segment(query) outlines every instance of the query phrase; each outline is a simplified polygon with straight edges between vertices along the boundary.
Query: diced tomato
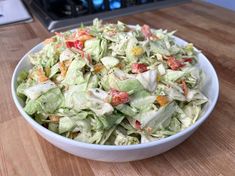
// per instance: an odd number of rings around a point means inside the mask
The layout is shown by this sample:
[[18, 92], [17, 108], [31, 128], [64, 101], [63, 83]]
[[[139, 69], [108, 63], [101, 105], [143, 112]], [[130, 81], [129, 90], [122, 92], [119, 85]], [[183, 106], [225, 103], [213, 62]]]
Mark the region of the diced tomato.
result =
[[145, 38], [149, 38], [150, 37], [152, 33], [151, 34], [150, 26], [149, 26], [145, 24], [145, 25], [142, 26], [141, 31], [145, 37]]
[[74, 43], [74, 47], [81, 50], [83, 49], [84, 45], [82, 41], [76, 40]]
[[158, 37], [152, 33], [150, 27], [149, 26], [145, 24], [145, 25], [142, 26], [141, 31], [146, 39], [154, 40], [158, 39]]
[[142, 73], [148, 70], [147, 67], [147, 65], [142, 63], [133, 63], [131, 67], [132, 67], [132, 73]]
[[141, 129], [141, 125], [140, 121], [136, 120], [135, 123], [135, 128], [137, 129]]
[[66, 41], [66, 46], [67, 48], [71, 48], [74, 47], [74, 42], [72, 41]]
[[184, 58], [183, 61], [186, 62], [191, 62], [189, 63], [193, 62], [193, 59], [191, 58]]
[[168, 57], [167, 63], [169, 67], [173, 70], [177, 70], [182, 67], [185, 65], [180, 62], [182, 61], [177, 60], [173, 57]]
[[84, 46], [82, 41], [76, 40], [74, 41], [66, 41], [66, 47], [68, 48], [72, 48], [72, 47], [76, 48], [80, 50], [82, 50]]
[[185, 96], [187, 96], [188, 92], [188, 88], [186, 83], [185, 80], [182, 80], [182, 88]]
[[113, 89], [111, 89], [109, 93], [111, 95], [112, 99], [111, 100], [111, 104], [114, 106], [118, 106], [116, 105], [127, 103], [129, 100], [129, 96], [127, 92], [124, 92]]

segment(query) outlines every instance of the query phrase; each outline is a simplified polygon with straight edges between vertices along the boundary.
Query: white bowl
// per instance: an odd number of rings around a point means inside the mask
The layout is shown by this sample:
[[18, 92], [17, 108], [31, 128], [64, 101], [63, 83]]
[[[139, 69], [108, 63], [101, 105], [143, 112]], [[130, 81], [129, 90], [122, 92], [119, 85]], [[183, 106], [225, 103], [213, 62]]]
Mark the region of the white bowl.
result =
[[[21, 70], [27, 70], [32, 67], [29, 60], [27, 56], [31, 53], [37, 52], [42, 49], [43, 45], [44, 44], [40, 43], [28, 52], [20, 61], [16, 67], [14, 71], [11, 84], [11, 88], [13, 99], [19, 111], [24, 119], [44, 138], [49, 142], [61, 149], [67, 152], [77, 156], [89, 159], [102, 161], [115, 162], [120, 162], [138, 160], [154, 156], [164, 152], [174, 147], [182, 142], [186, 139], [207, 119], [209, 115], [212, 111], [217, 101], [219, 92], [219, 84], [216, 72], [211, 64], [208, 60], [201, 52], [198, 56], [198, 66], [204, 71], [207, 76], [207, 81], [202, 91], [208, 97], [209, 101], [203, 108], [203, 112], [200, 118], [192, 125], [186, 129], [176, 134], [166, 138], [147, 143], [125, 146], [115, 146], [105, 145], [89, 144], [72, 140], [59, 135], [55, 133], [50, 131], [39, 124], [23, 111], [23, 102], [17, 97], [16, 92], [16, 81], [17, 77]], [[176, 43], [180, 45], [184, 45], [188, 43], [187, 42], [175, 36]]]

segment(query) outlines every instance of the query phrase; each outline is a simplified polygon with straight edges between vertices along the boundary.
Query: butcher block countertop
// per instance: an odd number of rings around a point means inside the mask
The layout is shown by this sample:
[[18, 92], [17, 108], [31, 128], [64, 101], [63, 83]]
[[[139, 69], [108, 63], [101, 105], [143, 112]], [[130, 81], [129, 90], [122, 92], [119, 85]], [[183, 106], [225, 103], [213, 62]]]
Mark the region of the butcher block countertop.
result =
[[[35, 19], [33, 23], [12, 25], [0, 27], [0, 176], [66, 176], [107, 176], [117, 175], [124, 176], [151, 176], [164, 175], [168, 176], [193, 175], [235, 176], [235, 12], [230, 11], [211, 5], [199, 2], [190, 2], [178, 6], [117, 18], [128, 24], [142, 24], [146, 23], [155, 28], [162, 28], [170, 30], [177, 30], [177, 36], [191, 42], [207, 56], [215, 68], [218, 74], [220, 85], [220, 93], [218, 102], [213, 112], [203, 125], [189, 138], [183, 143], [163, 154], [145, 160], [123, 163], [108, 163], [89, 160], [77, 157], [60, 150], [49, 143], [37, 134], [26, 122], [19, 113], [11, 97], [10, 84], [13, 71], [22, 56], [35, 45], [52, 35]], [[117, 20], [113, 18], [113, 22]]]

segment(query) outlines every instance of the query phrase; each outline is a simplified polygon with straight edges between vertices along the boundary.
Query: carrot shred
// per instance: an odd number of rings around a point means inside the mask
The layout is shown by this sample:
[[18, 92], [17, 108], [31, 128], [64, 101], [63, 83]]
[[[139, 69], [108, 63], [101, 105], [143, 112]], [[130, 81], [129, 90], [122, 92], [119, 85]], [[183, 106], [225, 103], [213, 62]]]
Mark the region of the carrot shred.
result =
[[91, 35], [82, 35], [77, 38], [79, 41], [84, 41], [89, 40], [93, 38]]
[[97, 63], [99, 64], [94, 65], [94, 72], [97, 73], [101, 72], [104, 67], [101, 63]]
[[64, 65], [68, 68], [72, 62], [72, 60], [65, 60], [64, 63]]
[[59, 123], [59, 121], [60, 117], [55, 115], [50, 115], [52, 116], [49, 116], [50, 121], [55, 123]]
[[42, 43], [47, 44], [54, 42], [56, 40], [53, 38], [46, 38], [48, 39], [44, 40], [45, 41]]
[[36, 73], [38, 77], [39, 82], [44, 82], [48, 80], [48, 77], [46, 77], [45, 73], [43, 69], [44, 68], [38, 68], [37, 72]]
[[64, 62], [59, 62], [59, 68], [61, 72], [61, 76], [64, 77], [65, 77], [66, 73], [67, 73], [67, 69], [68, 69], [65, 64]]
[[115, 66], [120, 69], [121, 69], [125, 66], [121, 63], [120, 63]]
[[156, 97], [156, 101], [161, 105], [159, 106], [163, 106], [166, 105], [169, 101], [167, 97], [165, 96], [160, 95]]

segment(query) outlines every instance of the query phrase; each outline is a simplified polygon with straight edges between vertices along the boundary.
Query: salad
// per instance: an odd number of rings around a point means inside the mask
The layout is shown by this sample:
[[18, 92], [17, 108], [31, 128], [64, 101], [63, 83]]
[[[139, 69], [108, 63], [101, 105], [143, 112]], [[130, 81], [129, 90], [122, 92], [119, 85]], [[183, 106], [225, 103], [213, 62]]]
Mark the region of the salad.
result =
[[197, 62], [197, 53], [191, 44], [180, 46], [176, 44], [173, 36], [174, 32], [168, 32], [162, 29], [156, 30], [152, 29], [147, 25], [131, 27], [121, 22], [114, 24], [103, 24], [101, 20], [95, 19], [92, 26], [82, 26], [76, 30], [59, 33], [44, 41], [44, 47], [38, 53], [33, 53], [28, 56], [32, 65], [31, 69], [20, 73], [17, 80], [17, 95], [25, 102], [24, 111], [44, 127], [58, 134], [71, 139], [87, 143], [109, 145], [127, 145], [145, 143], [170, 136], [192, 125], [199, 117], [203, 106], [208, 100], [200, 90], [203, 85], [205, 77], [201, 69], [195, 66]]

